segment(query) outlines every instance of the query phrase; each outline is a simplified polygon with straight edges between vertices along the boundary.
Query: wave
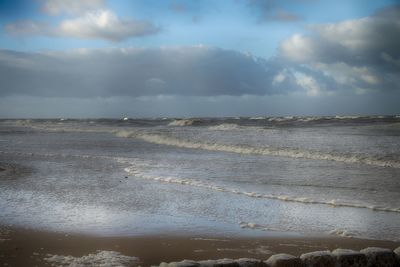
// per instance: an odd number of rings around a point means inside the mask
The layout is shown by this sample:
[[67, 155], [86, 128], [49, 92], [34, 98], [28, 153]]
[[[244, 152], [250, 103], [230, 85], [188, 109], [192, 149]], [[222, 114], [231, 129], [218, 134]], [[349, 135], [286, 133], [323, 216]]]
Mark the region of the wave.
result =
[[77, 154], [55, 153], [42, 153], [34, 152], [12, 151], [1, 151], [0, 149], [0, 155], [9, 155], [27, 157], [33, 157], [56, 158], [74, 158], [78, 159], [99, 160], [107, 160], [116, 161], [122, 163], [127, 163], [131, 162], [131, 158], [127, 158], [111, 156], [90, 155], [84, 154]]
[[208, 127], [209, 130], [223, 131], [227, 131], [238, 130], [244, 128], [236, 124], [224, 123], [222, 124]]
[[[211, 151], [215, 151], [232, 153], [256, 155], [274, 156], [304, 159], [332, 161], [353, 164], [362, 164], [380, 167], [400, 168], [400, 161], [396, 159], [392, 159], [362, 154], [336, 154], [332, 153], [301, 149], [278, 147], [257, 147], [242, 145], [236, 145], [211, 143], [181, 139], [161, 134], [147, 133], [140, 130], [115, 130], [108, 127], [68, 128], [44, 125], [30, 125], [30, 128], [50, 131], [65, 132], [107, 132], [115, 134], [120, 137], [139, 139], [150, 143], [193, 149], [201, 149]], [[216, 129], [240, 128], [241, 126], [234, 124], [223, 124], [216, 126], [212, 126]], [[197, 120], [188, 120], [192, 123]], [[254, 128], [262, 129], [257, 127]]]
[[223, 123], [221, 124], [208, 127], [208, 130], [217, 131], [228, 131], [247, 130], [253, 130], [258, 131], [263, 130], [267, 130], [267, 128], [256, 126], [250, 126], [246, 125], [244, 126], [233, 123]]
[[290, 121], [295, 119], [296, 118], [292, 116], [289, 116], [285, 117], [272, 117], [268, 118], [268, 121], [273, 122], [279, 122]]
[[250, 117], [249, 120], [263, 120], [269, 117], [264, 117], [260, 116], [258, 117]]
[[341, 155], [309, 150], [284, 148], [260, 147], [256, 147], [213, 143], [197, 142], [181, 139], [159, 134], [149, 134], [136, 131], [126, 131], [115, 131], [116, 135], [120, 137], [130, 137], [140, 139], [147, 142], [156, 144], [173, 146], [182, 148], [197, 149], [201, 149], [211, 151], [217, 151], [242, 154], [248, 154], [272, 156], [306, 159], [331, 161], [347, 163], [358, 163], [381, 167], [385, 167], [400, 168], [400, 162], [393, 160], [380, 158], [357, 154]]
[[295, 197], [283, 195], [264, 194], [255, 192], [240, 191], [240, 190], [229, 188], [198, 180], [178, 178], [179, 177], [163, 176], [155, 176], [146, 174], [138, 169], [136, 165], [133, 167], [128, 167], [123, 170], [130, 175], [144, 179], [151, 180], [164, 183], [169, 183], [190, 186], [206, 189], [214, 191], [230, 193], [239, 195], [243, 195], [248, 197], [255, 198], [269, 199], [290, 202], [294, 202], [306, 204], [314, 204], [327, 205], [333, 207], [338, 207], [361, 208], [370, 209], [375, 211], [398, 212], [400, 213], [400, 208], [382, 207], [351, 203], [340, 202], [336, 200], [317, 200], [306, 197]]
[[[353, 120], [358, 119], [364, 117], [362, 116], [353, 116], [349, 115], [345, 116], [340, 116], [338, 115], [334, 117], [335, 119], [348, 120]], [[374, 117], [378, 118], [382, 116], [375, 117], [377, 116], [372, 116], [370, 117]]]
[[170, 126], [191, 126], [197, 124], [198, 124], [202, 121], [195, 119], [178, 119], [173, 121], [168, 124]]

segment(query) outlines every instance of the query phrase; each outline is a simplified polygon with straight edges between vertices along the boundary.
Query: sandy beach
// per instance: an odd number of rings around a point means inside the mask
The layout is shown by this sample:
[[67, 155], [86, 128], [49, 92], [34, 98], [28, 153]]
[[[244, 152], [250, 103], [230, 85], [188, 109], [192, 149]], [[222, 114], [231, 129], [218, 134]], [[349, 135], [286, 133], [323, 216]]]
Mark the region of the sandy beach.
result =
[[230, 258], [235, 259], [244, 257], [265, 260], [275, 253], [287, 253], [297, 256], [308, 252], [322, 250], [333, 250], [337, 248], [345, 248], [359, 250], [368, 247], [379, 247], [393, 249], [400, 246], [400, 242], [383, 241], [352, 238], [317, 236], [312, 237], [306, 236], [285, 236], [279, 237], [266, 235], [252, 238], [235, 238], [224, 236], [185, 236], [161, 235], [126, 237], [102, 237], [85, 235], [58, 233], [17, 228], [1, 227], [0, 246], [0, 266], [52, 266], [45, 259], [51, 255], [69, 255], [80, 257], [101, 250], [119, 252], [123, 255], [139, 257], [141, 266], [158, 265], [162, 262], [180, 261], [184, 259], [200, 260]]

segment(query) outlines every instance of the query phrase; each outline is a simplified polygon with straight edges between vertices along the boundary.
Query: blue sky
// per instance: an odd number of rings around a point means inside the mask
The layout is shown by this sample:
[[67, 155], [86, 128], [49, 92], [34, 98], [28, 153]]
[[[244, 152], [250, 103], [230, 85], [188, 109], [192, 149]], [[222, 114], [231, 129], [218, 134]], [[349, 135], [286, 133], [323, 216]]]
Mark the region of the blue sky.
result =
[[[155, 35], [142, 38], [130, 38], [117, 43], [103, 40], [82, 40], [74, 38], [55, 38], [39, 36], [11, 36], [5, 30], [5, 26], [19, 20], [32, 20], [55, 24], [68, 17], [74, 17], [74, 15], [62, 14], [55, 16], [47, 14], [41, 10], [41, 1], [29, 0], [4, 1], [0, 2], [0, 21], [2, 28], [0, 39], [1, 48], [5, 49], [26, 51], [47, 50], [59, 50], [84, 47], [90, 48], [109, 47], [142, 46], [173, 46], [201, 44], [246, 52], [263, 57], [269, 57], [274, 55], [280, 42], [295, 33], [307, 31], [306, 24], [337, 22], [346, 19], [359, 18], [372, 15], [377, 9], [397, 3], [393, 0], [374, 1], [354, 0], [329, 1], [325, 0], [269, 1], [281, 9], [290, 11], [301, 18], [297, 21], [289, 22], [273, 20], [264, 22], [260, 20], [256, 5], [248, 4], [252, 1], [228, 0], [219, 1], [207, 0], [183, 1], [107, 0], [100, 8], [109, 9], [122, 18], [132, 18], [151, 21], [161, 27], [161, 31]], [[181, 10], [174, 10], [174, 6], [183, 8]]]
[[[149, 100], [152, 104], [170, 102], [183, 108], [170, 115], [250, 115], [263, 113], [261, 109], [275, 97], [288, 108], [286, 113], [306, 114], [347, 113], [395, 113], [400, 111], [393, 106], [388, 107], [384, 100], [369, 111], [362, 103], [378, 93], [379, 99], [391, 99], [398, 96], [399, 53], [396, 46], [400, 41], [395, 35], [399, 32], [399, 2], [391, 0], [374, 1], [358, 0], [329, 1], [325, 0], [202, 0], [162, 0], [73, 0], [69, 1], [53, 0], [0, 1], [0, 67], [4, 70], [0, 74], [6, 81], [0, 90], [1, 101], [9, 103], [41, 103], [49, 108], [35, 113], [35, 104], [30, 111], [22, 111], [9, 105], [0, 109], [4, 116], [23, 116], [30, 112], [39, 116], [48, 116], [53, 111], [48, 102], [78, 103], [80, 98], [91, 99], [94, 107], [113, 98], [117, 109], [108, 116], [126, 115], [156, 116], [171, 112], [166, 107], [156, 112], [144, 112], [134, 109], [121, 110], [118, 106], [118, 98], [130, 97], [132, 103]], [[297, 96], [304, 108], [319, 97], [322, 103], [330, 103], [335, 99], [350, 98], [360, 104], [358, 111], [344, 105], [341, 110], [303, 109], [290, 110]], [[258, 108], [247, 108], [249, 95], [265, 98], [264, 104], [257, 101]], [[85, 104], [87, 108], [75, 113], [65, 110], [56, 115], [85, 116], [91, 105]], [[203, 113], [200, 108], [192, 112], [185, 103], [198, 100], [205, 106]], [[244, 103], [239, 112], [229, 109], [229, 101]], [[70, 75], [75, 78], [76, 83], [66, 84], [62, 77]], [[266, 109], [264, 113], [282, 113], [281, 108]], [[73, 71], [76, 64], [80, 64], [82, 77]], [[220, 108], [208, 108], [220, 101]], [[60, 87], [52, 77], [59, 77]], [[128, 68], [118, 69], [123, 63]], [[208, 114], [206, 110], [213, 110], [214, 114]], [[103, 58], [109, 60], [110, 64], [104, 63]], [[29, 65], [20, 65], [29, 60]], [[101, 69], [97, 64], [106, 64]], [[148, 66], [147, 73], [142, 66]], [[127, 58], [120, 62], [122, 55]]]

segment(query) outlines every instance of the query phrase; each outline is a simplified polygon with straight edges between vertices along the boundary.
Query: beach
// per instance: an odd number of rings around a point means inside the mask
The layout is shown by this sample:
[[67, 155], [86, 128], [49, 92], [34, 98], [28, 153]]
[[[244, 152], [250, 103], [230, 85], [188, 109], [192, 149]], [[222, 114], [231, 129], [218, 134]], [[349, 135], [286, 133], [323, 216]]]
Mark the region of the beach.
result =
[[273, 254], [286, 253], [298, 256], [304, 253], [315, 251], [333, 250], [337, 248], [344, 248], [359, 250], [369, 247], [378, 247], [394, 249], [400, 246], [400, 242], [358, 239], [352, 238], [317, 236], [264, 236], [248, 238], [235, 238], [223, 236], [183, 236], [178, 234], [174, 235], [156, 235], [132, 237], [103, 237], [84, 235], [46, 232], [29, 229], [19, 229], [2, 227], [3, 233], [6, 228], [8, 234], [2, 234], [1, 239], [7, 239], [0, 242], [0, 263], [4, 266], [26, 266], [52, 266], [46, 259], [53, 255], [71, 255], [78, 258], [99, 251], [115, 251], [127, 256], [137, 257], [140, 261], [139, 266], [145, 266], [158, 265], [163, 262], [169, 262], [180, 261], [184, 259], [197, 260], [219, 259], [228, 258], [232, 259], [247, 258], [266, 260]]
[[157, 265], [162, 262], [246, 257], [266, 260], [273, 254], [288, 253], [298, 256], [306, 252], [344, 248], [358, 250], [369, 247], [397, 248], [400, 240], [400, 189], [400, 118], [396, 116], [333, 116], [329, 117], [278, 117], [177, 119], [169, 118], [141, 119], [72, 119], [0, 120], [0, 240], [0, 262], [14, 266], [49, 266], [56, 263], [44, 260], [52, 255], [69, 255], [79, 257], [100, 251], [113, 251], [139, 259], [141, 266]]

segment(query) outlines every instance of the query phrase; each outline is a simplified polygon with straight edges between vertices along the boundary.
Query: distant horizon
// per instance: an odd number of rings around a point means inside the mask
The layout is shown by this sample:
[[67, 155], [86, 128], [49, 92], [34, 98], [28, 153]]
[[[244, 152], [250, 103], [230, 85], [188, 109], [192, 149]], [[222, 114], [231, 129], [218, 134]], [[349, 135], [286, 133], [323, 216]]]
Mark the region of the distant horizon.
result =
[[395, 118], [400, 117], [400, 114], [376, 114], [372, 115], [358, 114], [338, 114], [334, 115], [273, 115], [270, 116], [266, 115], [242, 116], [216, 116], [184, 117], [123, 117], [125, 116], [119, 117], [24, 117], [26, 118], [20, 117], [0, 117], [0, 120], [39, 120], [43, 119], [50, 120], [99, 120], [103, 119], [118, 120], [123, 120], [126, 118], [129, 120], [135, 120], [146, 119], [153, 120], [151, 119], [167, 120], [178, 119], [176, 120], [197, 119], [234, 119], [239, 118], [256, 120], [266, 118], [289, 118], [291, 117], [296, 118], [317, 117], [323, 118], [327, 117], [336, 118], [334, 117], [349, 119], [352, 117], [369, 117], [373, 118], [384, 117], [393, 117]]

